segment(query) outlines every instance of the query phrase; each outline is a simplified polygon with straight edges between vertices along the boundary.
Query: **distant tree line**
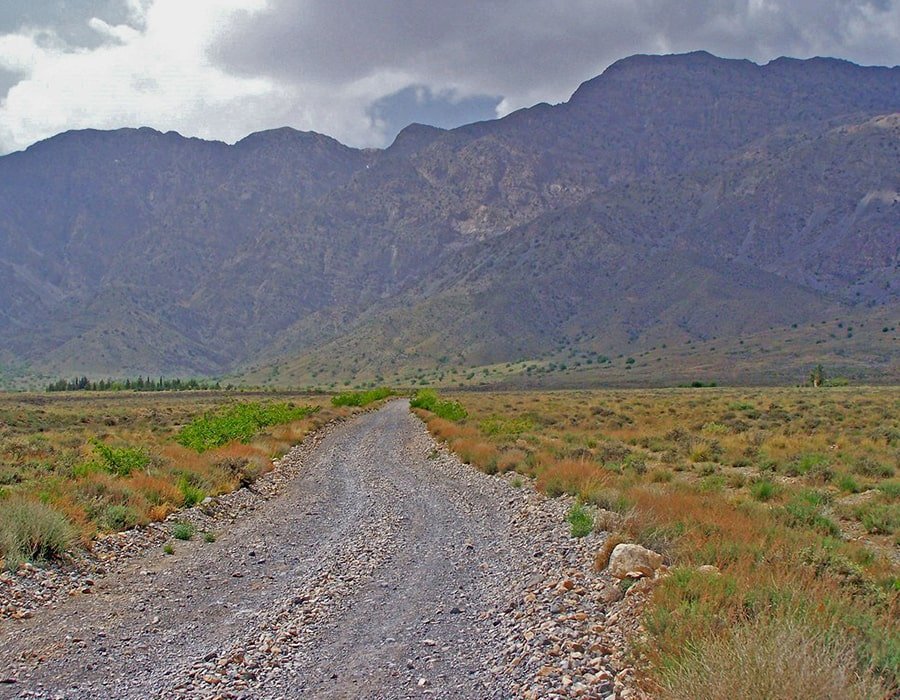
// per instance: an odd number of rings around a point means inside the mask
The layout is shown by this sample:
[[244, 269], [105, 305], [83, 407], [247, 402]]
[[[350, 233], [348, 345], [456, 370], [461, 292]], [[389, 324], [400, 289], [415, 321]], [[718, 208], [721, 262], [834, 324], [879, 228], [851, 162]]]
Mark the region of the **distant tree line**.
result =
[[178, 378], [172, 379], [161, 377], [155, 380], [150, 377], [138, 377], [134, 379], [105, 379], [93, 381], [84, 376], [74, 379], [59, 379], [47, 386], [47, 391], [52, 392], [79, 391], [143, 391], [147, 392], [158, 391], [221, 390], [220, 382], [211, 383], [206, 381], [194, 379], [183, 380]]

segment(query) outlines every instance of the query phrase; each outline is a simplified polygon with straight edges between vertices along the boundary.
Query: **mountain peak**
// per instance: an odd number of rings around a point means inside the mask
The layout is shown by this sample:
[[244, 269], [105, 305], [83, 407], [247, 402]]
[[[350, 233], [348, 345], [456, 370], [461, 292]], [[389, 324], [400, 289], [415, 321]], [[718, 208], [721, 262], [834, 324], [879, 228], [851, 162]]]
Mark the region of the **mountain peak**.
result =
[[410, 155], [427, 146], [448, 131], [431, 125], [413, 122], [400, 131], [386, 151], [394, 155]]

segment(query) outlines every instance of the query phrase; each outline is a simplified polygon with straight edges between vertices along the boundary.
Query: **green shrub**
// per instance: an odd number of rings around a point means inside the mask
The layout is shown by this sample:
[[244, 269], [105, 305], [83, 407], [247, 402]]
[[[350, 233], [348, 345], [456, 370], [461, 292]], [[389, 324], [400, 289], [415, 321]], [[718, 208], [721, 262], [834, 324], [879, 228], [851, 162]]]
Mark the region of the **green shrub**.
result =
[[177, 522], [172, 529], [172, 535], [175, 539], [182, 540], [189, 540], [193, 537], [195, 530], [194, 526], [188, 522]]
[[308, 416], [316, 412], [319, 408], [311, 406], [295, 406], [290, 403], [279, 403], [264, 405], [259, 403], [250, 402], [236, 404], [218, 413], [209, 413], [195, 419], [178, 433], [176, 440], [182, 445], [201, 453], [205, 451], [235, 441], [248, 442], [263, 428], [292, 422]]
[[821, 506], [825, 499], [817, 492], [804, 491], [797, 494], [778, 511], [781, 520], [790, 527], [799, 527], [812, 529], [836, 537], [840, 535], [840, 530], [836, 524], [821, 512]]
[[383, 387], [360, 392], [346, 392], [335, 395], [331, 400], [333, 406], [338, 407], [347, 406], [362, 407], [374, 402], [388, 397], [394, 394], [393, 390]]
[[900, 480], [893, 480], [880, 483], [877, 488], [889, 499], [893, 500], [900, 499]]
[[411, 407], [424, 409], [442, 418], [452, 421], [457, 421], [465, 419], [468, 415], [466, 410], [459, 402], [450, 400], [441, 400], [435, 391], [428, 389], [424, 389], [417, 392], [416, 396], [410, 402]]
[[872, 478], [890, 478], [894, 476], [894, 468], [890, 465], [881, 463], [876, 460], [869, 457], [860, 457], [854, 464], [852, 468], [853, 473]]
[[124, 530], [132, 528], [138, 523], [138, 515], [133, 509], [125, 505], [115, 504], [106, 507], [104, 511], [101, 520], [102, 524], [107, 528], [114, 531]]
[[110, 472], [119, 476], [127, 476], [133, 471], [143, 469], [150, 464], [151, 459], [142, 448], [120, 447], [111, 447], [98, 440], [93, 440], [92, 443], [95, 450], [101, 458], [103, 467]]
[[581, 504], [575, 503], [571, 508], [567, 516], [567, 521], [571, 527], [571, 536], [578, 538], [589, 535], [593, 528], [593, 520], [591, 516]]
[[894, 505], [884, 505], [872, 504], [857, 509], [857, 514], [861, 522], [867, 531], [872, 534], [893, 534], [896, 530], [900, 529], [900, 506]]
[[753, 483], [750, 488], [751, 494], [755, 500], [763, 502], [769, 501], [779, 493], [781, 489], [778, 485], [766, 479], [762, 479]]
[[75, 536], [73, 528], [65, 516], [47, 504], [14, 497], [0, 502], [0, 552], [8, 568], [14, 569], [23, 561], [57, 558], [62, 556], [74, 541]]
[[191, 507], [203, 501], [206, 496], [205, 492], [198, 486], [192, 483], [191, 480], [185, 477], [181, 477], [178, 482], [178, 487], [182, 494], [183, 498], [183, 505], [186, 507]]
[[479, 429], [484, 435], [491, 436], [516, 436], [535, 429], [535, 424], [533, 420], [525, 416], [506, 418], [492, 416], [479, 422]]
[[857, 493], [861, 491], [861, 487], [857, 481], [850, 474], [842, 474], [836, 478], [836, 484], [840, 490], [849, 493]]

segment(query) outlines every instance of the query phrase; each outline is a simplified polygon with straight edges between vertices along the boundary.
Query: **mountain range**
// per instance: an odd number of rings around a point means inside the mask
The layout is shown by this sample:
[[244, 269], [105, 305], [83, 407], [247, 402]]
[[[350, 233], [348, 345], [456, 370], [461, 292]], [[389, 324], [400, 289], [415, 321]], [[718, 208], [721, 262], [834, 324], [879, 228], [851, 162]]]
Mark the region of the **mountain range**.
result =
[[836, 59], [778, 59], [765, 65], [697, 53], [669, 56], [635, 56], [618, 61], [559, 105], [540, 104], [499, 119], [446, 130], [413, 123], [386, 149], [352, 149], [326, 136], [286, 128], [253, 134], [233, 145], [141, 129], [67, 132], [0, 159], [0, 363], [9, 386], [70, 374], [220, 376], [256, 384], [338, 386], [369, 383], [524, 384], [664, 383], [691, 380], [742, 382], [802, 381], [811, 362], [862, 381], [899, 381], [897, 324], [900, 296], [900, 68], [863, 67]]

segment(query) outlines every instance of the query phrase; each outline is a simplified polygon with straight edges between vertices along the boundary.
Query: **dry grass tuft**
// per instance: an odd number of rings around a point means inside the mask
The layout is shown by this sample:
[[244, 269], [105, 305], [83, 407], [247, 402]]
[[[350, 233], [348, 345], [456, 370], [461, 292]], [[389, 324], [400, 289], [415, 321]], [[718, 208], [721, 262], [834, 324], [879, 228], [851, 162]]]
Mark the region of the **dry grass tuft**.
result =
[[616, 546], [620, 544], [626, 543], [630, 540], [621, 533], [611, 533], [605, 540], [600, 549], [595, 556], [594, 564], [596, 569], [600, 571], [604, 569], [608, 566], [611, 555]]
[[851, 651], [837, 640], [830, 640], [813, 627], [787, 619], [774, 619], [741, 625], [717, 638], [704, 640], [680, 662], [662, 676], [660, 697], [666, 700], [733, 700], [737, 698], [756, 698], [768, 700], [796, 700], [834, 698], [845, 700], [870, 700], [889, 697], [886, 690], [872, 673], [856, 674]]

